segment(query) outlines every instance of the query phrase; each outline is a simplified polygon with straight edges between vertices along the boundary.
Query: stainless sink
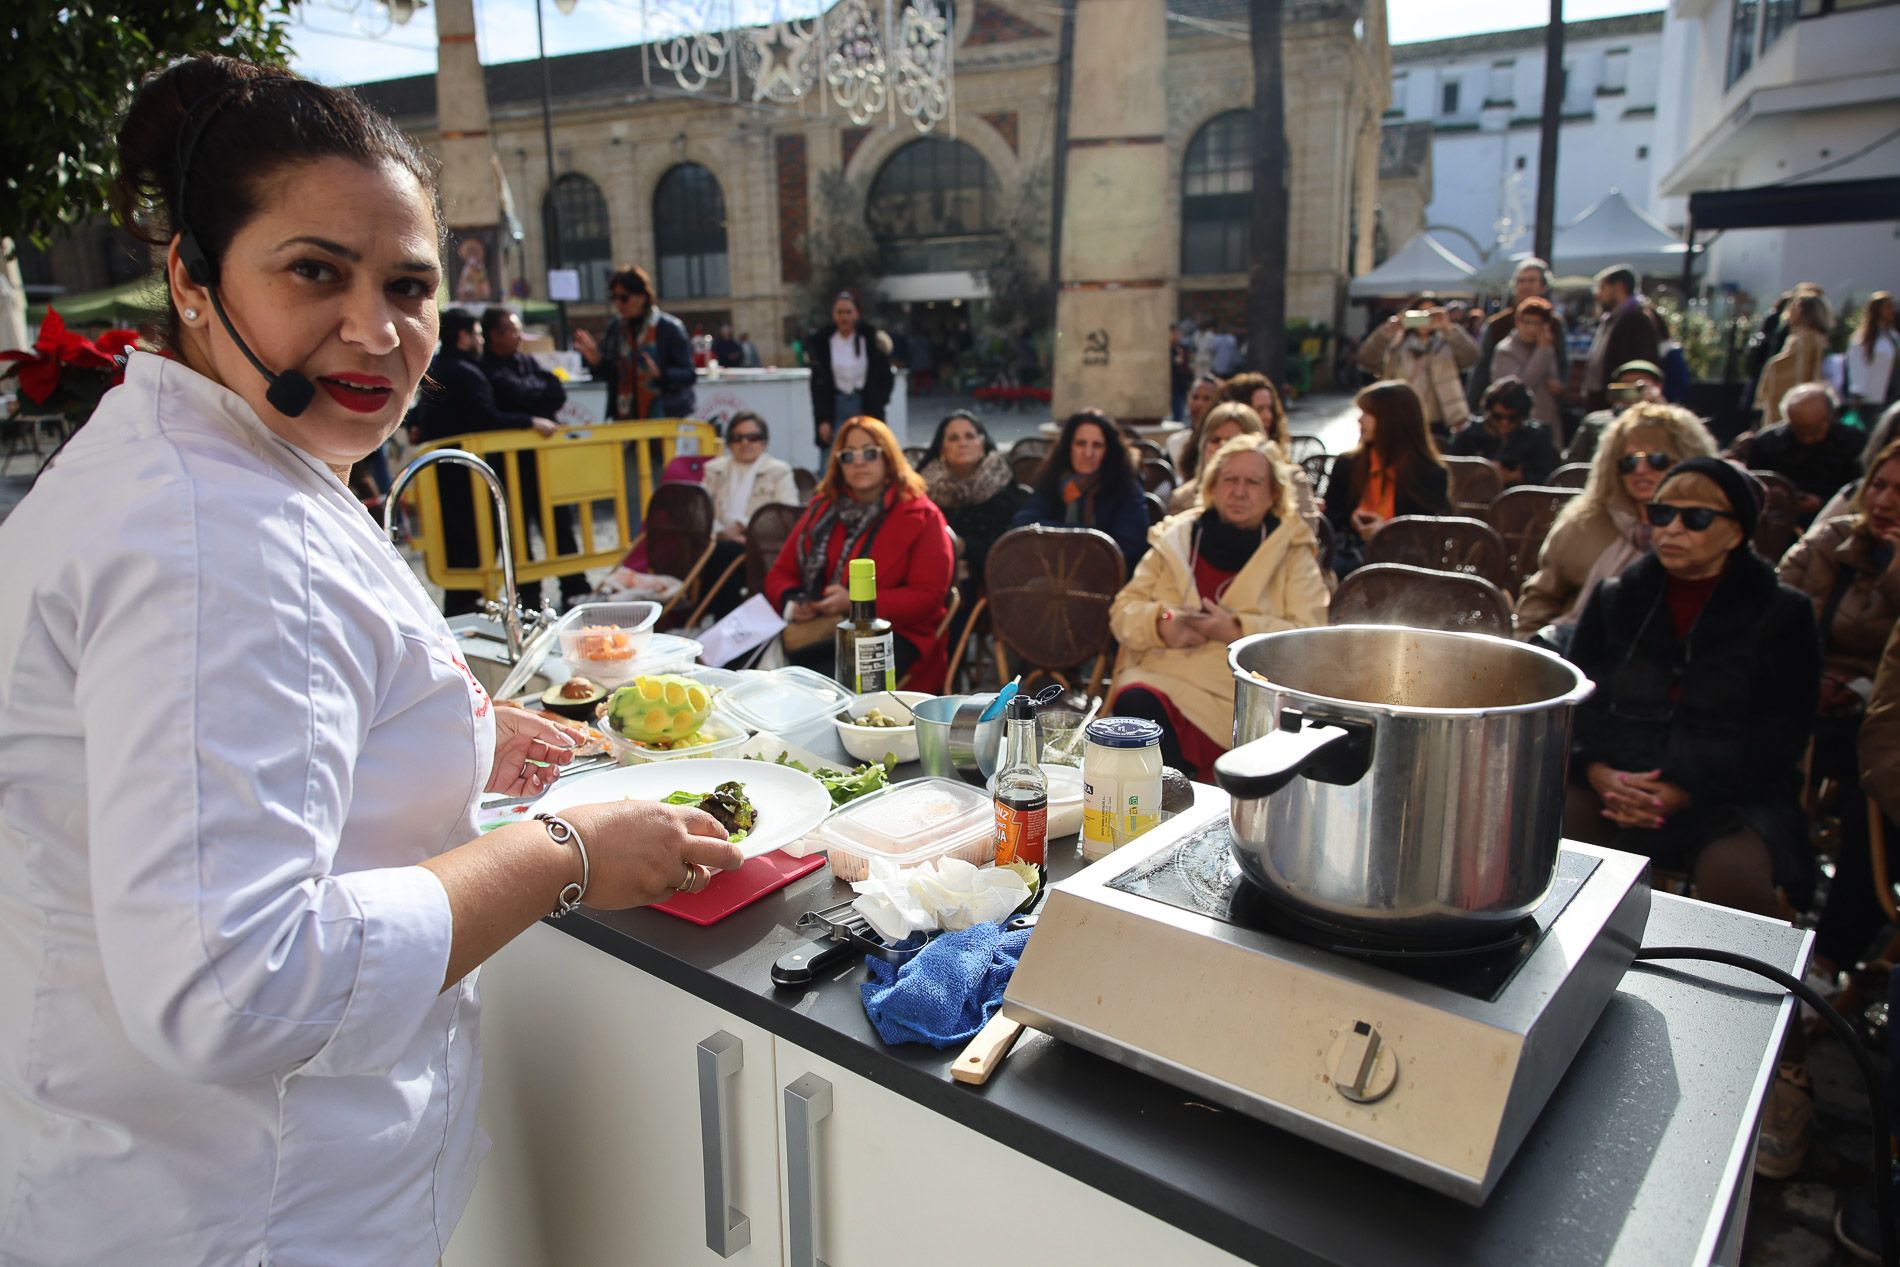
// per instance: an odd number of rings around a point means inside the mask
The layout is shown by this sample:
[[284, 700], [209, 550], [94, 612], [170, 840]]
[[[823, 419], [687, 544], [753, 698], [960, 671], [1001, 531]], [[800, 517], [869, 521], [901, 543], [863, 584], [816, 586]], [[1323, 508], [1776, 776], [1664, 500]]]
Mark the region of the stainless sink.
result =
[[[514, 667], [508, 658], [506, 636], [498, 620], [480, 615], [465, 615], [453, 618], [448, 622], [458, 647], [477, 681], [491, 694], [497, 692]], [[557, 671], [565, 666], [557, 655], [535, 669], [514, 695], [515, 699], [529, 695], [537, 696], [556, 681], [565, 678], [566, 673]]]

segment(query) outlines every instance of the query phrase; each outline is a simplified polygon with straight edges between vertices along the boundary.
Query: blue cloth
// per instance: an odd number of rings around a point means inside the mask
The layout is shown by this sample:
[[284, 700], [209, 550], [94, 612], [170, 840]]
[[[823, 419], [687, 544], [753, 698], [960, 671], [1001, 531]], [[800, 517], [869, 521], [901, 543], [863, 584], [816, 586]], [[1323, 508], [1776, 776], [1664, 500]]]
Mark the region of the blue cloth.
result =
[[860, 989], [868, 1017], [884, 1043], [922, 1042], [941, 1049], [970, 1040], [1000, 1007], [1004, 992], [1030, 934], [1030, 930], [1006, 931], [994, 922], [940, 935], [900, 966], [867, 956], [870, 978]]

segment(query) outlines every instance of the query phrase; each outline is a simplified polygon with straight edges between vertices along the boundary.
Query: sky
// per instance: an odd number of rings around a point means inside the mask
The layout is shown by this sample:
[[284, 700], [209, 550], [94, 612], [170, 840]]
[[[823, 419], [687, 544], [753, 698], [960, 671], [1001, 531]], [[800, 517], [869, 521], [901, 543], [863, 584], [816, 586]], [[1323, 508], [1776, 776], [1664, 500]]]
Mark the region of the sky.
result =
[[[387, 25], [377, 0], [304, 0], [292, 19], [293, 66], [304, 74], [329, 83], [356, 83], [434, 72], [436, 54], [433, 7], [422, 7], [405, 26]], [[1547, 0], [1386, 0], [1391, 42], [1404, 43], [1540, 25], [1549, 20]], [[560, 14], [552, 0], [544, 0], [547, 53], [557, 55], [640, 43], [643, 33], [640, 0], [576, 0], [573, 14]], [[475, 0], [480, 55], [485, 65], [536, 56], [535, 0]], [[1660, 9], [1658, 0], [1565, 0], [1566, 20], [1582, 20]], [[775, 9], [809, 12], [810, 4], [792, 0], [734, 0], [740, 25], [771, 19]], [[652, 0], [653, 7], [676, 15], [701, 8], [724, 15], [725, 0]]]

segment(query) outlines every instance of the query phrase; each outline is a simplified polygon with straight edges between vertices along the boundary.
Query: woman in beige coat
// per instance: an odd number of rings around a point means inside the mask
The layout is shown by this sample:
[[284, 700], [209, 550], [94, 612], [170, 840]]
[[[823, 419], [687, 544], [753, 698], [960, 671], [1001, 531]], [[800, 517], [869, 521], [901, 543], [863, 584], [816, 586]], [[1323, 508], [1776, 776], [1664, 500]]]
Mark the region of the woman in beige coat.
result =
[[1150, 548], [1113, 604], [1110, 624], [1125, 653], [1113, 684], [1111, 710], [1116, 715], [1146, 717], [1161, 722], [1163, 760], [1192, 776], [1207, 772], [1216, 756], [1231, 747], [1234, 719], [1233, 688], [1225, 657], [1228, 643], [1250, 634], [1319, 625], [1325, 622], [1329, 595], [1313, 550], [1313, 532], [1298, 512], [1292, 493], [1291, 467], [1277, 459], [1277, 450], [1261, 435], [1241, 435], [1217, 450], [1202, 474], [1204, 506], [1169, 518], [1150, 530]]
[[1433, 300], [1421, 298], [1413, 308], [1429, 312], [1428, 324], [1421, 328], [1405, 329], [1402, 315], [1393, 315], [1368, 335], [1359, 349], [1359, 365], [1380, 379], [1395, 379], [1409, 383], [1419, 395], [1429, 429], [1445, 435], [1463, 426], [1470, 415], [1460, 374], [1478, 360], [1478, 347], [1461, 327], [1450, 321], [1448, 313]]
[[1517, 635], [1565, 651], [1591, 592], [1602, 579], [1615, 575], [1648, 550], [1649, 531], [1641, 510], [1660, 484], [1664, 473], [1679, 460], [1716, 453], [1715, 441], [1695, 415], [1677, 406], [1645, 402], [1630, 407], [1609, 426], [1599, 443], [1585, 489], [1562, 509], [1541, 547], [1537, 571], [1523, 583], [1518, 602]]
[[1788, 390], [1802, 383], [1822, 381], [1823, 361], [1827, 354], [1827, 335], [1832, 323], [1826, 300], [1819, 292], [1807, 291], [1797, 295], [1787, 308], [1789, 329], [1781, 349], [1763, 367], [1755, 397], [1762, 407], [1761, 427], [1765, 428], [1782, 422], [1781, 399]]
[[[715, 524], [714, 552], [706, 570], [708, 575], [719, 576], [744, 552], [746, 526], [759, 507], [775, 503], [796, 506], [801, 503], [791, 465], [766, 453], [770, 430], [762, 418], [750, 411], [740, 411], [726, 423], [726, 452], [706, 463], [702, 481], [712, 500]], [[715, 596], [709, 610], [717, 617], [727, 615], [744, 597], [743, 569], [732, 572]]]

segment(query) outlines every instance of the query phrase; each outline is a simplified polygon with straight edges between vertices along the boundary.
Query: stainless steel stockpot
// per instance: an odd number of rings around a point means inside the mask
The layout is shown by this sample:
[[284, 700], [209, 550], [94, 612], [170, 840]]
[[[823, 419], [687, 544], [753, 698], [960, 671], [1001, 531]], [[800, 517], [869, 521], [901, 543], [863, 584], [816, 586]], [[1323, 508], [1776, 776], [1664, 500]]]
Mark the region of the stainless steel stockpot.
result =
[[1231, 795], [1232, 852], [1244, 875], [1289, 913], [1336, 930], [1419, 947], [1474, 944], [1502, 938], [1542, 901], [1556, 872], [1573, 710], [1594, 688], [1573, 665], [1548, 651], [1497, 637], [1390, 626], [1336, 626], [1257, 635], [1233, 643], [1228, 654], [1236, 691], [1236, 747], [1215, 763], [1216, 782]]

